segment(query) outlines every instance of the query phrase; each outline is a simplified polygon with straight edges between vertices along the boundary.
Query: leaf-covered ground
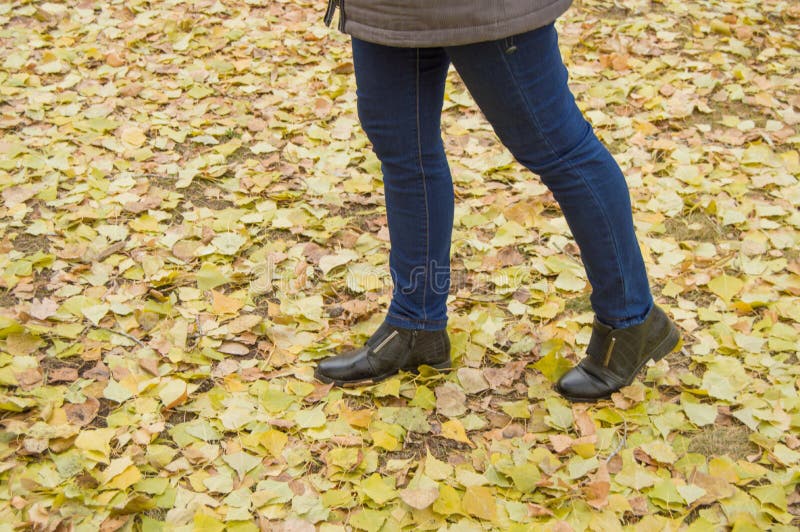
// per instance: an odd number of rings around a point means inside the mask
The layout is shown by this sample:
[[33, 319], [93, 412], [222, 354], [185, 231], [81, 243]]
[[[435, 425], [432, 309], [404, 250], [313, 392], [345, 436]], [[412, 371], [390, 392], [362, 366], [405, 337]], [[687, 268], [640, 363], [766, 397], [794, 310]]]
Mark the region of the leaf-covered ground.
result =
[[336, 391], [313, 380], [314, 360], [363, 341], [379, 323], [390, 296], [387, 231], [378, 165], [357, 122], [348, 39], [320, 25], [324, 1], [76, 1], [67, 3], [9, 0], [0, 6], [0, 530], [313, 530], [677, 530], [794, 530], [800, 523], [800, 258], [800, 132], [800, 6], [792, 0], [691, 1], [583, 0], [559, 21], [562, 47], [579, 104], [624, 168], [632, 191], [636, 222], [658, 302], [678, 321], [686, 339], [682, 351], [650, 367], [635, 384], [598, 405], [570, 405], [552, 391], [552, 382], [583, 354], [592, 318], [577, 248], [549, 192], [503, 150], [454, 73], [449, 79], [443, 126], [457, 193], [450, 326], [456, 372], [401, 376], [371, 388]]

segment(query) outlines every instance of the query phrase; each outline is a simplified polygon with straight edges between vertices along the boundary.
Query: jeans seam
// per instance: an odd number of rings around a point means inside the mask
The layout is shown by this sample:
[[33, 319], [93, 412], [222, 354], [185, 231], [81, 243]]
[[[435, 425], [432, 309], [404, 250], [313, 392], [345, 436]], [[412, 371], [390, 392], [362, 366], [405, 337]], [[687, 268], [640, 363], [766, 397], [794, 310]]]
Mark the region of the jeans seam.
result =
[[[508, 60], [507, 54], [501, 53], [501, 58], [508, 72], [514, 81], [516, 88], [525, 104], [527, 113], [540, 130], [542, 129], [540, 124], [525, 93], [521, 88], [521, 84], [517, 77]], [[611, 235], [615, 253], [615, 258], [622, 286], [623, 296], [623, 301], [626, 308], [628, 307], [628, 299], [626, 285], [622, 267], [619, 258], [619, 251], [616, 240], [613, 236], [613, 230], [610, 222], [605, 212], [601, 208], [601, 213]], [[583, 172], [574, 167], [571, 161], [562, 157], [554, 147], [546, 135], [543, 135], [546, 144], [559, 160], [564, 162], [574, 171], [578, 174], [598, 205], [602, 205], [595, 191], [583, 174]]]
[[422, 180], [422, 185], [425, 209], [425, 250], [424, 281], [422, 293], [422, 310], [423, 320], [427, 320], [426, 295], [428, 287], [428, 279], [430, 244], [430, 217], [427, 190], [427, 186], [423, 160], [421, 133], [420, 106], [420, 53], [418, 47], [415, 56], [415, 69], [416, 73], [415, 78], [416, 120], [418, 156], [420, 173]]

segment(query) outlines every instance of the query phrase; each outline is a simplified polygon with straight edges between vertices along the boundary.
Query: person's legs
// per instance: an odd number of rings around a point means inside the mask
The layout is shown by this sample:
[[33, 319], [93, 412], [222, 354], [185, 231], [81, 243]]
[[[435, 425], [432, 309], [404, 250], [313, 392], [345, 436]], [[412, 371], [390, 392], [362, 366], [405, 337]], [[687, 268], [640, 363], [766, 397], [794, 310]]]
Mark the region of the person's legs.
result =
[[591, 300], [594, 311], [601, 321], [614, 327], [632, 326], [643, 322], [653, 304], [644, 264], [634, 231], [629, 192], [622, 172], [608, 151], [600, 142], [576, 105], [567, 84], [567, 71], [561, 59], [555, 28], [551, 25], [507, 39], [448, 48], [447, 52], [470, 92], [502, 141], [522, 164], [539, 175], [554, 195], [562, 210], [577, 243], [593, 290]]
[[449, 64], [447, 55], [442, 48], [396, 48], [369, 43], [353, 38], [353, 55], [357, 89], [359, 119], [382, 166], [389, 232], [391, 241], [390, 268], [395, 289], [385, 322], [391, 325], [416, 330], [443, 330], [446, 325], [446, 302], [449, 289], [450, 244], [453, 220], [453, 185], [441, 138], [440, 123], [445, 81]]
[[574, 401], [593, 401], [606, 397], [630, 383], [648, 360], [659, 360], [679, 344], [679, 331], [661, 309], [653, 304], [643, 260], [634, 231], [629, 194], [625, 180], [616, 162], [597, 138], [577, 107], [567, 85], [567, 72], [559, 53], [555, 28], [551, 25], [507, 39], [450, 48], [446, 50], [474, 98], [502, 141], [523, 165], [540, 175], [560, 205], [577, 243], [593, 290], [591, 300], [596, 317], [586, 355], [578, 365], [560, 378], [556, 387], [563, 396]]
[[341, 385], [355, 385], [382, 381], [401, 370], [416, 371], [422, 364], [443, 370], [451, 367], [450, 342], [446, 330], [450, 243], [453, 221], [454, 199], [452, 180], [441, 140], [440, 121], [446, 75], [449, 65], [447, 54], [440, 48], [418, 49], [390, 47], [367, 43], [354, 38], [352, 42], [360, 121], [382, 166], [389, 232], [391, 242], [390, 267], [394, 286], [393, 297], [384, 322], [362, 347], [319, 361], [314, 375], [321, 381]]

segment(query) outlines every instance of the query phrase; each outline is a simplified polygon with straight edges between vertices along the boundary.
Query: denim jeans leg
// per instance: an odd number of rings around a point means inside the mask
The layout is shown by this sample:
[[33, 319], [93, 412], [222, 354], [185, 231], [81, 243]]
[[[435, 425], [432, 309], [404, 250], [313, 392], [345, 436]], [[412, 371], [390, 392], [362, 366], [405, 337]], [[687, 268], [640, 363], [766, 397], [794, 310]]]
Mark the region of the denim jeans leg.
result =
[[378, 45], [353, 38], [352, 42], [357, 91], [358, 116], [382, 167], [389, 233], [391, 242], [390, 269], [394, 286], [393, 295], [386, 319], [389, 324], [406, 328], [426, 330], [440, 330], [445, 328], [447, 320], [446, 304], [450, 278], [450, 244], [453, 220], [454, 200], [452, 179], [442, 143], [440, 124], [445, 82], [450, 60], [442, 48], [400, 48]]
[[447, 48], [447, 53], [472, 95], [502, 141], [522, 164], [540, 176], [559, 204], [576, 241], [592, 288], [591, 302], [598, 319], [616, 327], [625, 327], [643, 322], [653, 303], [644, 263], [634, 230], [629, 192], [623, 174], [611, 155], [598, 139], [576, 105], [567, 83], [567, 71], [560, 56], [556, 29], [551, 25], [506, 39]]

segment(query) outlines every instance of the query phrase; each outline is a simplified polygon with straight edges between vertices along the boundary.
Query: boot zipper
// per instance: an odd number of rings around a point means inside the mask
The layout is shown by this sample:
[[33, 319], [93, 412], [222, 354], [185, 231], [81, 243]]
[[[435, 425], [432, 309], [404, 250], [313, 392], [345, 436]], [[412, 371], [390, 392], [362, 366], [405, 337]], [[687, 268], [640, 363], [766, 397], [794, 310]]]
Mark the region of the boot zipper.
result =
[[340, 12], [339, 17], [338, 28], [340, 31], [344, 31], [345, 19], [345, 11], [344, 4], [345, 0], [328, 0], [327, 8], [323, 19], [326, 26], [330, 26], [335, 12], [337, 7], [339, 8]]
[[607, 350], [604, 361], [603, 366], [604, 367], [608, 367], [613, 350], [616, 341], [616, 337], [612, 337]]
[[381, 342], [374, 350], [373, 348], [373, 353], [376, 353], [381, 349], [392, 339], [398, 334], [398, 330], [395, 330], [388, 336], [383, 340]]

